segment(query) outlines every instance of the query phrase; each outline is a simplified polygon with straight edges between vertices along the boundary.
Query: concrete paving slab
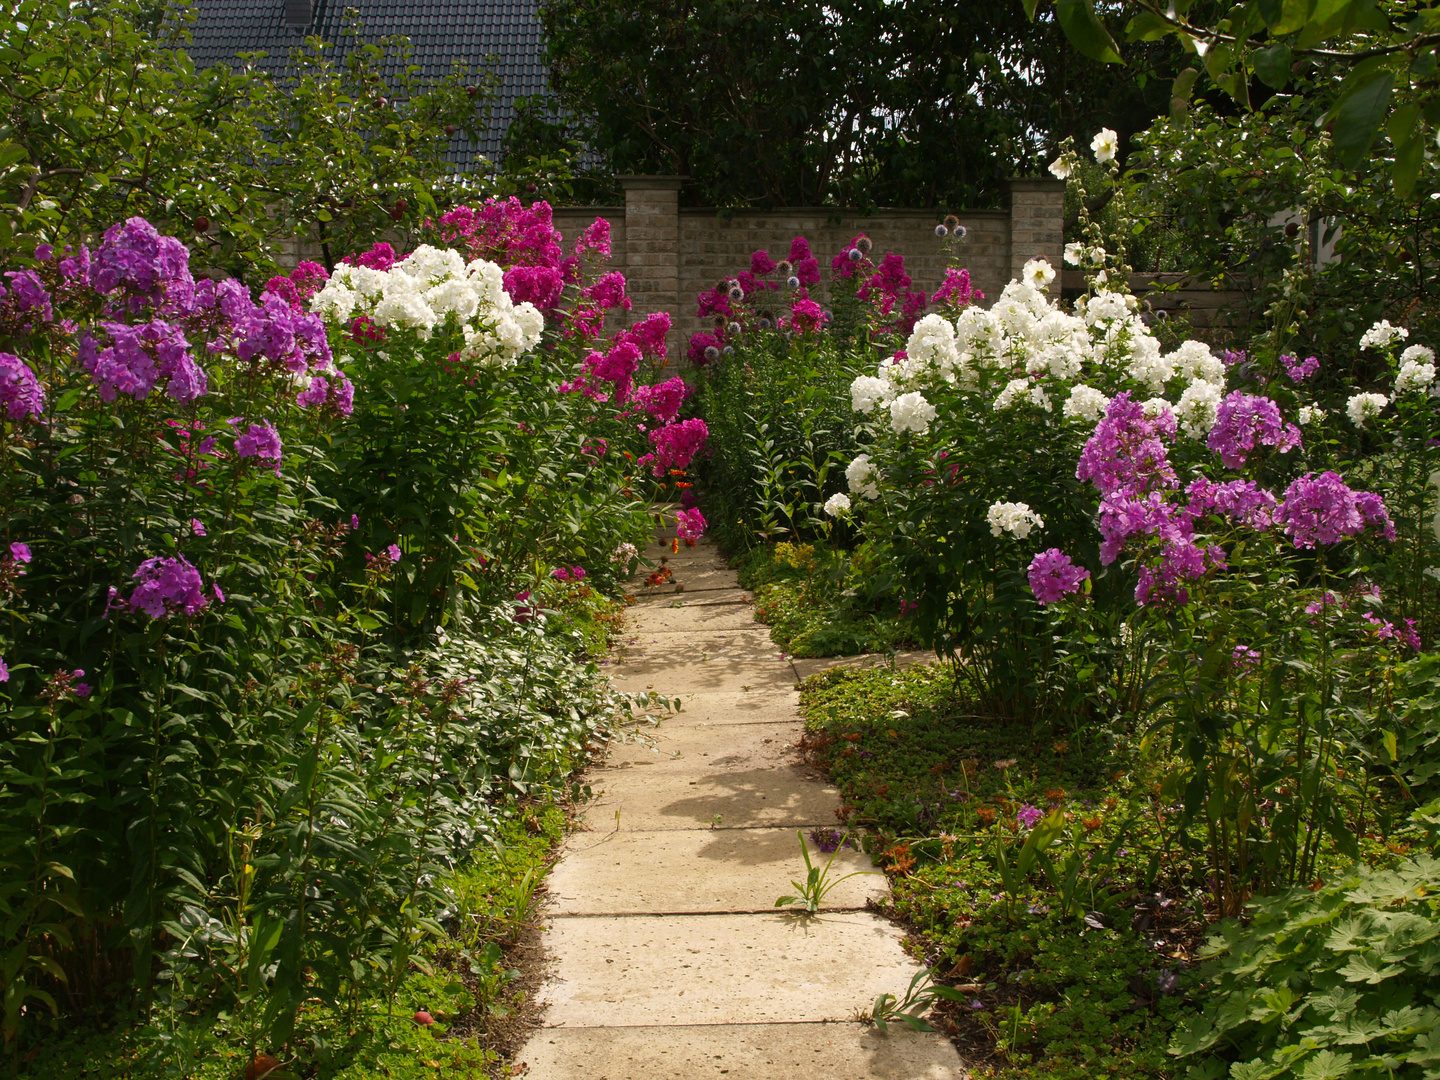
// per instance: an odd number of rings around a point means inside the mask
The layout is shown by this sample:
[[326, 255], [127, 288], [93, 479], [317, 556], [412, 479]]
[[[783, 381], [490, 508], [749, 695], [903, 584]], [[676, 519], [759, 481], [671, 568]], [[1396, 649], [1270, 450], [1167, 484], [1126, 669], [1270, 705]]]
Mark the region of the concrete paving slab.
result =
[[736, 572], [731, 569], [671, 566], [673, 578], [669, 583], [652, 587], [644, 584], [645, 576], [637, 576], [634, 592], [637, 597], [676, 592], [675, 586], [683, 586], [682, 592], [687, 593], [709, 590], [739, 588]]
[[770, 693], [791, 689], [797, 680], [789, 662], [780, 661], [767, 638], [761, 647], [742, 650], [737, 646], [719, 654], [702, 653], [699, 647], [680, 644], [670, 651], [674, 654], [690, 651], [689, 662], [679, 663], [655, 658], [655, 653], [647, 653], [644, 659], [637, 662], [626, 660], [610, 666], [610, 673], [619, 690], [630, 692], [652, 690], [665, 696], [746, 692]]
[[651, 633], [632, 631], [621, 639], [618, 652], [623, 663], [631, 664], [640, 662], [678, 666], [722, 660], [734, 663], [786, 664], [781, 650], [770, 640], [768, 627], [752, 622], [742, 627], [692, 630], [682, 635]]
[[667, 605], [638, 604], [627, 613], [631, 636], [643, 636], [647, 634], [680, 634], [698, 631], [741, 629], [770, 629], [755, 622], [752, 605], [739, 602], [701, 603], [678, 599]]
[[[549, 913], [556, 915], [707, 913], [772, 911], [776, 898], [796, 892], [790, 882], [806, 877], [797, 831], [785, 828], [572, 833], [548, 879]], [[855, 871], [865, 875], [842, 881], [826, 896], [826, 908], [863, 908], [869, 898], [888, 894], [885, 876], [876, 873], [868, 856], [847, 847], [836, 853], [830, 872], [835, 880]], [[812, 861], [822, 866], [831, 858], [805, 837]]]
[[526, 1063], [530, 1080], [683, 1080], [725, 1076], [730, 1080], [963, 1080], [967, 1075], [952, 1045], [943, 1036], [898, 1030], [886, 1035], [856, 1023], [717, 1025], [655, 1027], [545, 1029], [537, 1033], [515, 1059]]
[[[855, 668], [866, 670], [889, 666], [889, 658], [884, 654], [867, 654], [858, 656], [819, 658], [794, 658], [791, 662], [800, 682], [816, 673], [838, 667]], [[895, 653], [895, 666], [902, 671], [917, 664], [936, 662], [935, 653], [928, 651], [904, 651]]]
[[729, 769], [696, 768], [686, 771], [639, 768], [607, 770], [590, 774], [589, 783], [597, 797], [585, 807], [584, 816], [591, 829], [602, 833], [614, 828], [616, 810], [620, 812], [619, 827], [621, 832], [683, 829], [835, 826], [839, 794], [835, 788], [808, 779], [799, 767], [757, 767]]
[[868, 1010], [878, 993], [903, 994], [918, 966], [900, 951], [901, 932], [886, 921], [868, 913], [823, 913], [814, 917], [782, 915], [703, 915], [668, 917], [560, 917], [552, 920], [547, 938], [554, 962], [554, 977], [538, 994], [550, 1027], [725, 1023], [797, 1022], [851, 1019], [857, 1009]]
[[602, 766], [593, 774], [601, 780], [616, 769], [630, 769], [692, 772], [698, 769], [770, 767], [801, 764], [801, 759], [793, 745], [803, 733], [803, 722], [793, 711], [789, 718], [775, 722], [740, 725], [719, 725], [706, 721], [674, 722], [667, 720], [648, 732], [647, 742], [632, 741], [613, 745]]
[[798, 715], [799, 695], [792, 682], [781, 688], [766, 689], [752, 686], [749, 691], [739, 690], [699, 693], [680, 693], [682, 709], [665, 720], [664, 724], [677, 727], [694, 722], [712, 723], [718, 725], [787, 722]]

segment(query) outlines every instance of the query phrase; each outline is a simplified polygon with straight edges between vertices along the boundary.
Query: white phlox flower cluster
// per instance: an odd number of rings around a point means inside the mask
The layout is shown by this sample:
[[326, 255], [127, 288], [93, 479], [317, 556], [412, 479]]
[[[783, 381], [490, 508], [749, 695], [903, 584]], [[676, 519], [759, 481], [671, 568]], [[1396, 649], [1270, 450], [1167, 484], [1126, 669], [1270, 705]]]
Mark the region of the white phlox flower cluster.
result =
[[1436, 377], [1435, 353], [1424, 345], [1413, 345], [1404, 350], [1400, 358], [1400, 367], [1394, 386], [1396, 394], [1427, 391]]
[[1178, 403], [1174, 406], [1173, 411], [1181, 430], [1196, 440], [1205, 438], [1216, 423], [1218, 408], [1222, 398], [1221, 387], [1207, 381], [1194, 381], [1184, 390]]
[[1129, 341], [1130, 359], [1127, 371], [1130, 377], [1143, 384], [1152, 392], [1159, 393], [1174, 376], [1175, 372], [1172, 358], [1162, 355], [1160, 342], [1147, 332], [1132, 334]]
[[1326, 410], [1321, 408], [1310, 406], [1301, 406], [1298, 412], [1298, 421], [1301, 426], [1308, 426], [1323, 419]]
[[1138, 303], [1133, 296], [1102, 289], [1093, 296], [1083, 297], [1076, 304], [1076, 312], [1083, 317], [1088, 325], [1093, 326], [1111, 321], [1128, 319]]
[[836, 493], [829, 497], [823, 505], [824, 512], [831, 517], [837, 517], [851, 510], [851, 500], [845, 493]]
[[1377, 419], [1390, 400], [1384, 395], [1376, 393], [1359, 393], [1350, 397], [1347, 402], [1346, 413], [1353, 424], [1358, 428], [1364, 428], [1367, 421]]
[[937, 410], [920, 393], [912, 391], [901, 395], [890, 403], [891, 428], [898, 434], [909, 432], [920, 434], [927, 430], [930, 422], [937, 418]]
[[1098, 422], [1111, 400], [1099, 390], [1083, 384], [1078, 384], [1071, 388], [1069, 396], [1062, 406], [1062, 415], [1069, 419], [1074, 419], [1089, 423]]
[[857, 376], [850, 388], [853, 411], [870, 414], [878, 404], [887, 403], [894, 398], [894, 391], [889, 381], [872, 376]]
[[1212, 354], [1208, 345], [1194, 339], [1183, 342], [1179, 348], [1167, 358], [1177, 374], [1190, 382], [1204, 381], [1223, 388], [1225, 381], [1225, 370], [1223, 362]]
[[861, 453], [846, 467], [846, 478], [851, 494], [871, 500], [877, 499], [880, 495], [878, 484], [880, 473], [867, 454]]
[[1049, 399], [1042, 387], [1032, 384], [1028, 377], [1010, 380], [992, 405], [995, 411], [1002, 411], [1012, 407], [1021, 402], [1028, 402], [1048, 412], [1052, 407]]
[[1382, 349], [1407, 338], [1410, 334], [1406, 328], [1393, 326], [1386, 320], [1381, 320], [1368, 329], [1361, 337], [1359, 345], [1362, 350], [1367, 348]]
[[925, 316], [917, 322], [906, 344], [907, 359], [915, 366], [926, 365], [934, 368], [948, 381], [954, 381], [956, 367], [961, 363], [955, 326], [947, 319], [940, 315], [932, 313]]
[[1019, 539], [1025, 539], [1033, 529], [1043, 528], [1044, 524], [1043, 519], [1031, 510], [1027, 503], [1020, 502], [997, 502], [988, 507], [987, 520], [993, 536], [999, 536], [1006, 532]]
[[509, 365], [537, 344], [545, 326], [542, 314], [529, 302], [514, 304], [503, 286], [503, 270], [488, 259], [466, 262], [458, 251], [423, 245], [386, 271], [341, 263], [326, 284], [311, 300], [311, 310], [333, 322], [345, 322], [361, 314], [380, 327], [414, 330], [425, 339], [452, 314], [459, 321], [465, 336], [464, 355], [473, 360]]

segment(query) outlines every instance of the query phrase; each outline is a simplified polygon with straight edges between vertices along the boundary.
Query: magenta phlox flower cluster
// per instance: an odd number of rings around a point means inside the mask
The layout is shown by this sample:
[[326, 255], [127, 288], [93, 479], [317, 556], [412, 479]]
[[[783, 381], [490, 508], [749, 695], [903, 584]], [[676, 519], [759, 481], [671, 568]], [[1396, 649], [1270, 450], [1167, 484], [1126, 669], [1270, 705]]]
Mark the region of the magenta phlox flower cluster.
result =
[[893, 302], [912, 284], [912, 279], [905, 270], [903, 256], [890, 252], [886, 252], [875, 274], [866, 280], [856, 292], [859, 299], [867, 301], [877, 293]]
[[1076, 474], [1078, 479], [1091, 482], [1103, 497], [1123, 490], [1133, 495], [1175, 487], [1178, 482], [1173, 468], [1169, 462], [1166, 445], [1175, 438], [1176, 423], [1172, 413], [1165, 411], [1152, 418], [1147, 418], [1141, 405], [1126, 390], [1113, 399], [1082, 452]]
[[707, 523], [698, 507], [687, 510], [682, 509], [676, 513], [676, 522], [677, 534], [680, 539], [691, 540], [698, 540], [704, 533], [707, 527]]
[[[263, 421], [259, 423], [251, 423], [244, 433], [237, 436], [234, 443], [236, 456], [240, 458], [255, 457], [275, 464], [275, 472], [279, 476], [282, 457], [282, 443], [279, 433], [269, 421]], [[232, 421], [238, 428], [238, 421]]]
[[164, 236], [143, 218], [134, 217], [112, 226], [104, 235], [103, 242], [89, 257], [88, 282], [97, 293], [108, 294], [121, 290], [132, 300], [148, 303], [163, 310], [183, 312], [188, 309], [193, 293], [194, 283], [188, 267], [189, 253], [183, 243], [173, 237]]
[[613, 344], [603, 355], [593, 350], [584, 361], [585, 370], [597, 379], [609, 382], [613, 385], [611, 399], [619, 403], [627, 400], [633, 385], [633, 377], [638, 370], [642, 359], [641, 349], [632, 341], [621, 339]]
[[146, 398], [160, 380], [168, 380], [166, 392], [174, 400], [187, 404], [207, 392], [207, 377], [191, 356], [189, 343], [179, 327], [160, 319], [133, 325], [108, 321], [100, 323], [100, 329], [109, 342], [88, 330], [79, 336], [78, 355], [83, 367], [92, 376], [102, 401], [113, 402], [120, 393], [139, 401]]
[[690, 391], [681, 377], [673, 377], [663, 382], [649, 386], [639, 386], [634, 389], [632, 399], [651, 416], [664, 423], [672, 423], [676, 418], [680, 408]]
[[820, 283], [821, 278], [818, 260], [814, 256], [807, 239], [802, 236], [793, 237], [788, 254], [788, 261], [792, 263], [794, 275], [798, 280], [801, 287], [810, 288]]
[[393, 266], [396, 260], [396, 256], [393, 248], [388, 242], [375, 242], [369, 251], [350, 253], [342, 258], [341, 262], [348, 265], [364, 267], [382, 272], [388, 272]]
[[576, 260], [583, 259], [587, 254], [592, 253], [602, 260], [609, 259], [612, 253], [611, 226], [608, 220], [597, 217], [582, 233], [575, 243], [573, 255]]
[[1421, 650], [1421, 643], [1416, 628], [1416, 619], [1405, 619], [1402, 626], [1398, 627], [1390, 621], [1383, 620], [1373, 613], [1367, 612], [1360, 616], [1365, 624], [1364, 630], [1378, 642], [1391, 641], [1417, 652]]
[[1064, 597], [1079, 591], [1082, 582], [1090, 578], [1089, 570], [1077, 565], [1059, 548], [1052, 548], [1035, 555], [1028, 568], [1028, 578], [1031, 589], [1038, 602], [1045, 605], [1061, 601]]
[[1188, 508], [1189, 514], [1196, 518], [1212, 513], [1224, 516], [1239, 524], [1258, 531], [1270, 528], [1274, 521], [1274, 513], [1280, 502], [1275, 495], [1251, 481], [1241, 479], [1219, 484], [1199, 477], [1185, 489], [1190, 500]]
[[984, 293], [973, 287], [968, 270], [948, 268], [943, 281], [930, 300], [934, 305], [952, 308], [961, 308], [984, 299]]
[[692, 365], [698, 368], [703, 367], [719, 358], [720, 353], [724, 346], [723, 336], [706, 332], [700, 332], [692, 335], [686, 354], [687, 358]]
[[620, 336], [637, 346], [644, 357], [656, 361], [664, 360], [667, 352], [667, 337], [671, 328], [671, 318], [667, 312], [656, 312], [626, 329]]
[[704, 421], [698, 418], [693, 418], [677, 424], [668, 425], [649, 432], [648, 437], [654, 447], [654, 452], [643, 456], [638, 463], [651, 465], [654, 477], [663, 477], [668, 469], [686, 470], [708, 436], [708, 429]]
[[278, 275], [267, 280], [264, 291], [285, 299], [297, 313], [305, 311], [309, 301], [328, 281], [329, 275], [323, 266], [312, 261], [301, 261], [288, 277]]
[[819, 328], [824, 320], [824, 312], [820, 305], [812, 300], [803, 297], [792, 303], [790, 318], [791, 325], [795, 332], [802, 334], [810, 334]]
[[0, 352], [0, 404], [8, 418], [14, 421], [39, 418], [44, 409], [45, 395], [44, 389], [28, 364], [13, 354]]
[[1319, 544], [1331, 545], [1369, 530], [1378, 531], [1385, 539], [1393, 541], [1397, 533], [1379, 494], [1351, 490], [1336, 473], [1326, 471], [1319, 474], [1310, 473], [1296, 480], [1287, 488], [1283, 502], [1274, 517], [1285, 533], [1290, 535], [1296, 548], [1314, 548]]
[[564, 276], [559, 269], [546, 266], [521, 265], [512, 267], [503, 274], [503, 287], [515, 303], [529, 302], [543, 312], [550, 312], [560, 303], [565, 285]]
[[758, 276], [767, 276], [777, 270], [777, 265], [765, 250], [756, 250], [751, 255], [750, 274]]
[[1229, 468], [1241, 468], [1258, 445], [1270, 445], [1283, 454], [1301, 445], [1301, 435], [1297, 425], [1284, 423], [1277, 405], [1270, 399], [1236, 390], [1227, 395], [1218, 406], [1216, 423], [1208, 435], [1207, 445], [1219, 454], [1224, 465]]
[[573, 581], [578, 582], [583, 580], [587, 577], [587, 572], [583, 566], [574, 566], [569, 568], [563, 567], [558, 567], [552, 571], [552, 577], [560, 581]]
[[734, 315], [729, 298], [729, 285], [722, 283], [697, 295], [697, 317], [702, 319], [717, 316], [722, 316], [728, 319]]
[[515, 196], [504, 199], [489, 198], [478, 210], [461, 205], [441, 216], [438, 223], [441, 237], [447, 244], [463, 243], [473, 258], [484, 258], [509, 267], [525, 265], [550, 267], [561, 272], [567, 282], [577, 280], [579, 263], [588, 249], [609, 255], [609, 228], [595, 223], [582, 235], [572, 257], [565, 259], [562, 246], [563, 237], [553, 224], [553, 211], [547, 202], [540, 200], [527, 207]]
[[142, 563], [133, 576], [137, 584], [128, 601], [131, 612], [142, 612], [152, 618], [164, 618], [179, 612], [193, 616], [208, 607], [200, 572], [182, 556], [151, 558]]
[[605, 310], [623, 309], [628, 311], [632, 309], [632, 302], [626, 294], [626, 277], [619, 271], [610, 271], [598, 278], [595, 283], [584, 291], [583, 295]]
[[865, 256], [861, 241], [868, 243], [868, 238], [863, 233], [854, 237], [831, 261], [832, 280], [843, 280], [861, 274], [867, 274], [874, 269], [874, 265]]
[[1287, 375], [1293, 383], [1298, 384], [1305, 381], [1318, 370], [1319, 365], [1318, 358], [1311, 356], [1300, 362], [1294, 355], [1282, 355], [1280, 359]]

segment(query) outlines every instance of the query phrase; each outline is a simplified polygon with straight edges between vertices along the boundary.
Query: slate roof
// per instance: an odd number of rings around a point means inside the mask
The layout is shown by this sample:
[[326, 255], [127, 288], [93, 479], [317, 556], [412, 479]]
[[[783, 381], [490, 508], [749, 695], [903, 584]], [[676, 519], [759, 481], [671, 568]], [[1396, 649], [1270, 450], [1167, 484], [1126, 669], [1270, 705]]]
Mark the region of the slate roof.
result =
[[420, 66], [423, 77], [436, 78], [449, 73], [456, 62], [466, 63], [472, 71], [495, 72], [501, 80], [492, 107], [490, 129], [477, 147], [458, 135], [447, 156], [457, 164], [468, 167], [477, 151], [498, 163], [504, 134], [515, 115], [514, 99], [546, 92], [547, 78], [537, 0], [309, 0], [310, 25], [286, 22], [286, 8], [305, 7], [305, 0], [190, 0], [195, 17], [190, 29], [193, 44], [188, 51], [197, 68], [233, 62], [240, 52], [264, 52], [268, 55], [260, 65], [278, 76], [286, 67], [290, 52], [313, 33], [335, 46], [327, 53], [338, 65], [354, 37], [345, 37], [345, 12], [352, 9], [358, 13], [362, 30], [358, 40], [372, 41], [384, 35], [401, 34], [409, 37], [413, 50], [410, 62]]

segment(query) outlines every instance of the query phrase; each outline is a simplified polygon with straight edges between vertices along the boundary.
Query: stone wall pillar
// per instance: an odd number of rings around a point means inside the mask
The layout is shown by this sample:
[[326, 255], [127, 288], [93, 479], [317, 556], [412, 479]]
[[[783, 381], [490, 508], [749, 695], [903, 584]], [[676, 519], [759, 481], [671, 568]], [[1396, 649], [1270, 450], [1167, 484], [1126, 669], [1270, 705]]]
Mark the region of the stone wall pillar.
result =
[[1019, 278], [1024, 264], [1031, 258], [1040, 257], [1046, 259], [1058, 275], [1063, 269], [1064, 181], [1035, 178], [1012, 178], [1008, 181], [1010, 194], [1010, 247], [1009, 258], [1011, 279]]
[[[629, 292], [637, 312], [649, 313], [663, 311], [675, 314], [680, 308], [679, 285], [679, 253], [680, 239], [678, 195], [683, 179], [675, 176], [629, 175], [619, 177], [625, 196], [625, 271]], [[680, 342], [679, 328], [673, 328], [669, 337], [670, 357], [674, 363]]]

